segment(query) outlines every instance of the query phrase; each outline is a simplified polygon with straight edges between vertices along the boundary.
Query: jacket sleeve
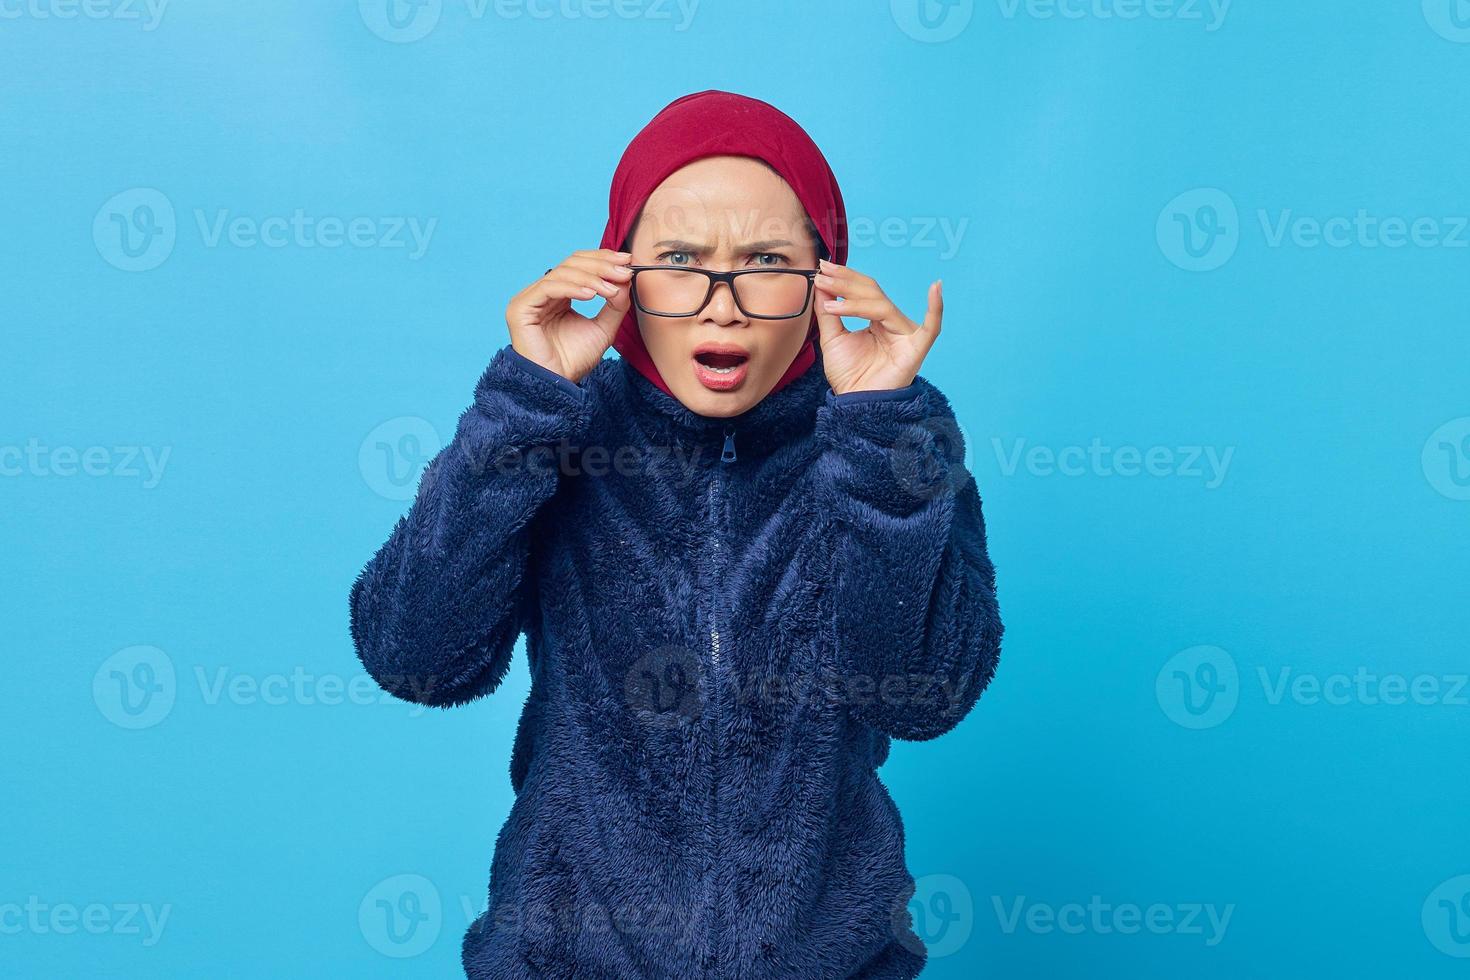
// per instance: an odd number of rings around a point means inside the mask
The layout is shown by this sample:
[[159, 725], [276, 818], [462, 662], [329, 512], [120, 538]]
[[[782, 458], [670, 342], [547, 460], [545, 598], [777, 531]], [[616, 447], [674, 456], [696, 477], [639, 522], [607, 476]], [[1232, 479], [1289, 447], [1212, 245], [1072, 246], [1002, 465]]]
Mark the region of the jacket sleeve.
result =
[[950, 404], [938, 389], [921, 377], [906, 388], [833, 394], [818, 408], [819, 480], [839, 529], [835, 561], [833, 622], [839, 667], [851, 712], [862, 722], [893, 737], [914, 740], [932, 739], [950, 730], [969, 712], [997, 669], [1002, 631], [978, 488], [964, 464], [964, 441]]
[[453, 439], [433, 458], [422, 475], [413, 504], [357, 578], [350, 591], [350, 626], [356, 653], [369, 674], [388, 692], [415, 703], [443, 706], [462, 704], [494, 690], [507, 672], [512, 648], [522, 629], [527, 590], [528, 524], [559, 483], [558, 446], [584, 435], [589, 422], [588, 390], [524, 357], [508, 345], [497, 352], [476, 385], [473, 403], [460, 416]]

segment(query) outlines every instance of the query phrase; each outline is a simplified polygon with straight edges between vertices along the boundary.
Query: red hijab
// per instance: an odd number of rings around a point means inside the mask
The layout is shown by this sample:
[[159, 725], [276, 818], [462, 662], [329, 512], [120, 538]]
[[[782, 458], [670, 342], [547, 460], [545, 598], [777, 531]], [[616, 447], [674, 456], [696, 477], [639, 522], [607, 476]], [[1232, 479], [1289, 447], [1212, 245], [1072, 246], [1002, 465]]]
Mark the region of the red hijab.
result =
[[[845, 208], [835, 176], [814, 141], [794, 120], [764, 101], [721, 90], [705, 90], [680, 97], [667, 105], [637, 134], [622, 155], [613, 177], [609, 201], [609, 219], [599, 247], [619, 250], [652, 191], [670, 174], [696, 159], [714, 155], [738, 155], [763, 159], [791, 186], [828, 249], [832, 262], [844, 265], [847, 253]], [[624, 359], [664, 392], [673, 394], [659, 373], [641, 337], [634, 308], [629, 307], [612, 345]], [[801, 374], [814, 362], [818, 331], [814, 310], [803, 346], [771, 391], [778, 390]]]

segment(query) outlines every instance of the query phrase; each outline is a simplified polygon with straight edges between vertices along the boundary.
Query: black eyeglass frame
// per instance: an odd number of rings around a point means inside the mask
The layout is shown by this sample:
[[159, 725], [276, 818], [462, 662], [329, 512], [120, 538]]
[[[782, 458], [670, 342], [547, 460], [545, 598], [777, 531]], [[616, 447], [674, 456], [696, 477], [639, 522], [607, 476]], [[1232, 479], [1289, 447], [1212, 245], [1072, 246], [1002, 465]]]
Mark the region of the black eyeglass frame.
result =
[[[708, 304], [712, 298], [717, 285], [722, 282], [728, 284], [734, 301], [743, 315], [752, 319], [773, 320], [795, 319], [807, 313], [811, 305], [814, 277], [822, 272], [818, 269], [787, 269], [757, 268], [723, 271], [710, 270], [692, 266], [668, 265], [628, 265], [634, 273], [630, 288], [632, 299], [638, 310], [648, 315], [667, 317], [686, 317], [698, 315]], [[757, 274], [771, 274], [800, 275], [808, 281], [803, 306], [795, 313], [777, 316], [765, 316], [751, 313], [741, 304], [734, 280], [740, 275]], [[646, 271], [660, 271], [665, 270], [699, 273], [707, 277], [709, 284], [705, 296], [693, 312], [674, 313], [651, 310], [645, 306], [639, 297], [637, 287], [637, 274]]]

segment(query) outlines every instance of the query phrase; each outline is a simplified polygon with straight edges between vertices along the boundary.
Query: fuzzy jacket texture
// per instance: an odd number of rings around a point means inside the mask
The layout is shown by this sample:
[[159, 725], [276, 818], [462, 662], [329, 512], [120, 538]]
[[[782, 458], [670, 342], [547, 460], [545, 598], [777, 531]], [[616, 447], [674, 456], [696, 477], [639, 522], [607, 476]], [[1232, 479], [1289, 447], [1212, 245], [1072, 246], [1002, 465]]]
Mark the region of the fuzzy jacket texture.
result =
[[503, 347], [487, 366], [450, 442], [425, 469], [415, 501], [350, 589], [351, 634], [365, 669], [389, 692], [419, 703], [452, 707], [496, 690], [523, 633], [531, 680], [509, 767], [515, 800], [494, 848], [487, 909], [463, 936], [462, 961], [468, 978], [915, 978], [926, 958], [906, 905], [914, 892], [898, 810], [877, 774], [893, 739], [930, 740], [956, 726], [995, 673], [1002, 633], [979, 496], [949, 401], [922, 376], [903, 389], [832, 394], [819, 356], [808, 371], [737, 418], [700, 417], [618, 359], [606, 359], [578, 385]]

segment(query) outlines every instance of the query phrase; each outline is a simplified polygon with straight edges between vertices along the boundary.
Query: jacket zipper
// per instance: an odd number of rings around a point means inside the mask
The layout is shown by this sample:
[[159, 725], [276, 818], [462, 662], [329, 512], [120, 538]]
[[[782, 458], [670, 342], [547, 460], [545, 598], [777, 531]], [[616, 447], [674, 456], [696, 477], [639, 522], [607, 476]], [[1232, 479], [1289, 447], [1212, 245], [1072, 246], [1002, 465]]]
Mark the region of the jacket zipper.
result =
[[709, 613], [713, 731], [713, 745], [711, 765], [711, 821], [714, 852], [711, 857], [710, 907], [707, 912], [706, 943], [717, 972], [721, 964], [718, 950], [721, 894], [718, 885], [722, 864], [720, 852], [719, 764], [721, 760], [722, 724], [721, 642], [718, 615], [720, 554], [724, 521], [722, 512], [723, 466], [737, 460], [733, 427], [726, 427], [720, 460], [721, 465], [713, 470], [710, 486], [710, 512], [713, 529]]

